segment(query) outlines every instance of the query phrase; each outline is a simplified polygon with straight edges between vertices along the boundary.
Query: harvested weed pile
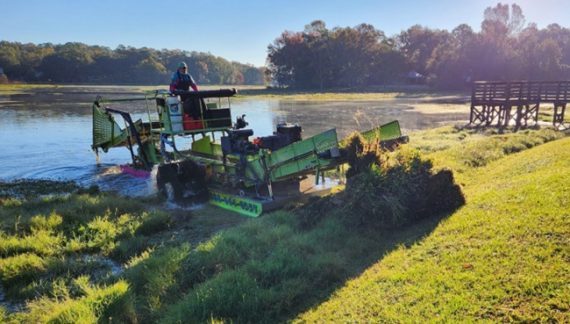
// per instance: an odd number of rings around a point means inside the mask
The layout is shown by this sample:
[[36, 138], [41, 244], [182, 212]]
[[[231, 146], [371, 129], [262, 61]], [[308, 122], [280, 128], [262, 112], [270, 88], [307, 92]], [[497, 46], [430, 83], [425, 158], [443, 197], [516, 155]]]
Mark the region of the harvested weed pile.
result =
[[419, 219], [453, 211], [465, 203], [465, 199], [450, 170], [442, 170], [435, 173], [429, 160], [422, 159], [419, 153], [404, 147], [393, 152], [382, 151], [378, 146], [368, 142], [355, 132], [345, 148], [349, 165], [346, 189], [340, 193], [323, 198], [313, 200], [299, 212], [301, 225], [310, 227], [323, 218], [332, 215], [342, 218], [347, 225], [380, 228], [391, 228], [398, 227]]

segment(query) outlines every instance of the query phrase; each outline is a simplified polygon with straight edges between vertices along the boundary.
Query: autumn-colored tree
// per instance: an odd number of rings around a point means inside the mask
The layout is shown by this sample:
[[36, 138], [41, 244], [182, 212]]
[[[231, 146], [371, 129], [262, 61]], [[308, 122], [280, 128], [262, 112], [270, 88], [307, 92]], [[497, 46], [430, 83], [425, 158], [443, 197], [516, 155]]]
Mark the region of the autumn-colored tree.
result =
[[402, 32], [393, 39], [388, 37], [371, 25], [361, 24], [355, 27], [337, 27], [329, 31], [323, 21], [314, 21], [301, 32], [286, 31], [268, 47], [269, 71], [274, 81], [280, 85], [302, 88], [352, 87], [399, 82], [410, 70], [423, 74], [431, 85], [446, 88], [468, 87], [473, 80], [549, 79], [570, 78], [570, 30], [557, 24], [549, 25], [546, 29], [538, 30], [534, 24], [527, 24], [521, 7], [515, 4], [509, 5], [499, 3], [485, 10], [480, 32], [474, 32], [470, 26], [462, 24], [451, 31], [431, 29], [420, 25], [415, 25]]

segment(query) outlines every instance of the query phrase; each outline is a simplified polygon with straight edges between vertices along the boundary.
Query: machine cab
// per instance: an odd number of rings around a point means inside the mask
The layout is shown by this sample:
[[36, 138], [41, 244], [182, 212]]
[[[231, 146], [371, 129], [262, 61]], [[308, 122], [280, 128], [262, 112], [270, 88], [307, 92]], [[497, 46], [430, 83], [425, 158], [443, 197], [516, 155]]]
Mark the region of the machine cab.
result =
[[163, 127], [162, 132], [169, 135], [180, 134], [189, 134], [225, 130], [232, 127], [232, 123], [230, 107], [230, 97], [236, 94], [236, 89], [225, 89], [223, 90], [201, 91], [175, 91], [172, 95], [161, 98], [157, 98], [157, 106]]

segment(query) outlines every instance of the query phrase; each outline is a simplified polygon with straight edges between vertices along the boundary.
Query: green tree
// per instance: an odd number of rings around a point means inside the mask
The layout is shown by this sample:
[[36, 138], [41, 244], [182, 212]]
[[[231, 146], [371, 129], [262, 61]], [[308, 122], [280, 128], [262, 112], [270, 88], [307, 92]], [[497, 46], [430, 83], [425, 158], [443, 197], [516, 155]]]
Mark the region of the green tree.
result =
[[422, 74], [426, 75], [430, 73], [428, 63], [432, 57], [434, 50], [441, 44], [449, 41], [450, 36], [449, 32], [442, 30], [434, 30], [418, 25], [414, 25], [407, 30], [401, 33], [398, 38], [398, 42], [399, 48], [407, 61], [409, 68], [414, 70]]
[[15, 79], [19, 77], [16, 72], [19, 67], [21, 63], [20, 58], [20, 50], [18, 44], [2, 41], [0, 44], [0, 65], [3, 69], [5, 74], [10, 76], [10, 78]]
[[83, 72], [86, 72], [84, 68], [95, 61], [88, 50], [87, 45], [79, 43], [67, 43], [63, 45], [56, 46], [54, 53], [45, 57], [39, 67], [40, 71], [43, 73], [43, 77], [49, 80], [57, 82], [85, 82], [89, 76]]
[[445, 42], [439, 44], [434, 50], [428, 62], [427, 68], [430, 72], [432, 76], [430, 82], [439, 87], [444, 88], [459, 88], [468, 86], [473, 77], [474, 63], [477, 59], [471, 56], [471, 52], [475, 46], [476, 36], [472, 29], [468, 25], [462, 24], [452, 30], [451, 35]]

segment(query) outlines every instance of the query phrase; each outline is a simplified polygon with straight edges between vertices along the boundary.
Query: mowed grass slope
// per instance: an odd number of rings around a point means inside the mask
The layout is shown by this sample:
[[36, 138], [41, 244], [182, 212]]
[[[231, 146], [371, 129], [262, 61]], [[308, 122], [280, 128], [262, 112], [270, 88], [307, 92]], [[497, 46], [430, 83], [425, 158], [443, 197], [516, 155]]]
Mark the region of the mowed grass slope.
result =
[[[429, 236], [410, 247], [400, 247], [369, 268], [361, 275], [348, 282], [327, 301], [307, 312], [299, 315], [297, 320], [303, 322], [381, 322], [438, 321], [451, 322], [474, 321], [511, 321], [570, 322], [570, 137], [549, 143], [491, 162], [485, 166], [463, 172], [462, 177], [467, 184], [464, 189], [468, 203], [441, 223]], [[451, 154], [446, 154], [449, 165], [457, 165]], [[445, 165], [445, 159], [436, 159], [440, 165]]]

